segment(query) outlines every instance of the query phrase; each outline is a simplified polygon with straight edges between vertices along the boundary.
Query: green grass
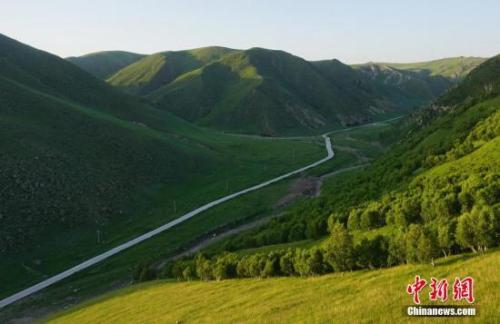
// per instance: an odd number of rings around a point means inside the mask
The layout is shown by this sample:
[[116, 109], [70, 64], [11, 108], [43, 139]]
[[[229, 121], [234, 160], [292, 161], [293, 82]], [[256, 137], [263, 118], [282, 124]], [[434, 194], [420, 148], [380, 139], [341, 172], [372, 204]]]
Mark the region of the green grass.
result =
[[[406, 285], [412, 282], [416, 273], [430, 281], [430, 277], [445, 278], [452, 282], [455, 277], [472, 276], [475, 280], [475, 293], [478, 316], [471, 318], [450, 318], [442, 321], [451, 322], [494, 322], [498, 317], [498, 289], [500, 278], [497, 270], [500, 263], [500, 251], [494, 251], [483, 255], [458, 255], [438, 260], [435, 267], [428, 265], [405, 265], [383, 270], [359, 271], [306, 278], [281, 278], [257, 280], [229, 280], [217, 282], [187, 282], [179, 283], [164, 281], [153, 282], [132, 287], [112, 293], [57, 314], [44, 321], [51, 323], [99, 323], [118, 322], [122, 323], [157, 322], [209, 323], [250, 322], [255, 323], [298, 322], [314, 323], [321, 322], [344, 322], [347, 318], [351, 322], [420, 322], [425, 320], [421, 318], [413, 319], [406, 316], [404, 307], [412, 305], [411, 298], [405, 291]], [[462, 302], [455, 302], [450, 298], [446, 305], [465, 304]], [[422, 295], [423, 300], [427, 300], [427, 296]]]

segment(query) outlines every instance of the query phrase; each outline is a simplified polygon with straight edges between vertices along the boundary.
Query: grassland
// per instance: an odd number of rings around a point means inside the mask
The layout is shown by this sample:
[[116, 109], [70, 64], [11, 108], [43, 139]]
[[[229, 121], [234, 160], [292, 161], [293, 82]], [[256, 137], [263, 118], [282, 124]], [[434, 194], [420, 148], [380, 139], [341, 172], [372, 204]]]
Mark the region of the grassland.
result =
[[[187, 282], [179, 283], [164, 281], [152, 282], [118, 291], [48, 318], [45, 322], [54, 323], [107, 323], [111, 322], [130, 323], [146, 322], [221, 323], [237, 322], [266, 323], [301, 322], [311, 323], [326, 322], [358, 322], [365, 323], [426, 321], [422, 319], [411, 319], [405, 315], [405, 306], [411, 305], [411, 297], [405, 291], [406, 285], [413, 281], [416, 274], [426, 278], [446, 278], [451, 282], [456, 277], [472, 276], [475, 280], [475, 293], [478, 315], [473, 318], [450, 318], [442, 321], [451, 322], [462, 322], [493, 323], [499, 316], [498, 309], [500, 277], [497, 270], [500, 265], [500, 252], [496, 250], [482, 255], [459, 255], [438, 260], [436, 266], [426, 265], [405, 265], [388, 269], [342, 273], [308, 278], [282, 278], [258, 280], [229, 280], [217, 282]], [[464, 304], [448, 300], [447, 305]], [[423, 300], [428, 300], [426, 295], [422, 295]]]

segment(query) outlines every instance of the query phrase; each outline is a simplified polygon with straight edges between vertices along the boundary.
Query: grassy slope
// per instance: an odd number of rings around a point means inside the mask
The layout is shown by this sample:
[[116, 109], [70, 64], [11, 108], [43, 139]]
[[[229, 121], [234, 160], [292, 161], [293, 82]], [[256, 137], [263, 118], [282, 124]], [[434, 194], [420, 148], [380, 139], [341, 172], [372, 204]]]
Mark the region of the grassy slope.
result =
[[[322, 146], [304, 142], [290, 141], [270, 141], [226, 135], [195, 127], [167, 113], [156, 110], [139, 99], [121, 94], [67, 62], [49, 54], [33, 49], [2, 36], [0, 40], [0, 92], [1, 158], [0, 181], [1, 187], [0, 226], [2, 258], [1, 277], [1, 295], [5, 296], [75, 263], [166, 222], [195, 207], [213, 199], [302, 165], [325, 155]], [[102, 235], [100, 244], [95, 243], [97, 229]], [[175, 199], [176, 211], [172, 210]]]
[[225, 54], [233, 52], [234, 50], [222, 47], [208, 47], [189, 50], [162, 52], [147, 56], [140, 60], [123, 68], [107, 78], [109, 83], [128, 92], [144, 95], [156, 90], [162, 86], [169, 83], [182, 74], [198, 68], [203, 65], [217, 60]]
[[[286, 278], [255, 280], [229, 280], [218, 282], [187, 282], [183, 283], [161, 282], [154, 282], [125, 289], [79, 306], [52, 317], [47, 321], [54, 323], [101, 323], [115, 321], [126, 323], [155, 321], [162, 322], [257, 322], [261, 323], [292, 322], [341, 322], [348, 318], [352, 322], [406, 322], [410, 320], [405, 314], [404, 307], [411, 305], [411, 297], [405, 292], [405, 288], [418, 274], [427, 279], [433, 276], [453, 281], [456, 276], [463, 277], [469, 275], [476, 279], [475, 294], [479, 316], [464, 321], [477, 322], [493, 322], [497, 317], [499, 295], [496, 287], [500, 286], [500, 278], [496, 270], [500, 264], [500, 251], [494, 251], [481, 256], [461, 255], [439, 260], [435, 267], [428, 265], [405, 265], [389, 269], [335, 274], [309, 278]], [[446, 304], [458, 304], [450, 299]], [[422, 295], [423, 300], [428, 300], [426, 295]]]
[[65, 58], [70, 62], [78, 66], [82, 69], [101, 79], [106, 79], [120, 70], [144, 57], [146, 55], [122, 51], [106, 51], [102, 52], [98, 52], [76, 57], [71, 57]]
[[428, 71], [430, 75], [440, 75], [452, 79], [459, 79], [463, 78], [471, 71], [486, 60], [485, 58], [473, 57], [455, 57], [451, 58], [448, 58], [424, 62], [408, 63], [383, 63], [385, 64], [400, 69], [416, 71]]

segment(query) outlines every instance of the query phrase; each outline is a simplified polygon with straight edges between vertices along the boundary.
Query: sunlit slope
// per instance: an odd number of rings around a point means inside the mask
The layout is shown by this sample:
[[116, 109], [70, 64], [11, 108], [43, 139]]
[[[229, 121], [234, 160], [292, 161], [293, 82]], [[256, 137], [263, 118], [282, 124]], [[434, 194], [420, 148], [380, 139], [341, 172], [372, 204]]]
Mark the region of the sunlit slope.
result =
[[[457, 277], [472, 276], [475, 280], [475, 295], [479, 314], [472, 322], [492, 322], [497, 317], [498, 301], [498, 292], [496, 288], [500, 283], [500, 276], [496, 270], [500, 261], [500, 252], [496, 251], [482, 256], [469, 257], [470, 255], [455, 256], [439, 260], [434, 267], [427, 265], [406, 265], [384, 270], [359, 271], [307, 278], [293, 278], [228, 280], [217, 282], [154, 282], [122, 290], [81, 305], [55, 316], [47, 321], [51, 323], [101, 323], [113, 321], [127, 323], [148, 322], [219, 323], [240, 322], [263, 323], [292, 322], [343, 322], [348, 318], [350, 322], [406, 322], [411, 319], [405, 315], [405, 307], [412, 304], [411, 296], [406, 293], [406, 285], [413, 281], [416, 273], [429, 281], [432, 276], [439, 278], [446, 278], [451, 282]], [[461, 304], [450, 299], [446, 304]], [[428, 297], [424, 293], [421, 298], [427, 301]]]
[[169, 83], [182, 74], [193, 70], [206, 64], [217, 60], [226, 54], [235, 51], [224, 47], [207, 47], [183, 51], [170, 51], [153, 54], [145, 57], [129, 65], [109, 76], [108, 81], [110, 84], [128, 92], [137, 94], [146, 95], [164, 85]]
[[407, 70], [427, 72], [429, 74], [437, 77], [438, 75], [453, 79], [460, 79], [465, 77], [470, 72], [480, 64], [484, 62], [487, 58], [473, 57], [453, 57], [436, 60], [423, 62], [409, 63], [386, 63], [386, 64], [396, 68]]

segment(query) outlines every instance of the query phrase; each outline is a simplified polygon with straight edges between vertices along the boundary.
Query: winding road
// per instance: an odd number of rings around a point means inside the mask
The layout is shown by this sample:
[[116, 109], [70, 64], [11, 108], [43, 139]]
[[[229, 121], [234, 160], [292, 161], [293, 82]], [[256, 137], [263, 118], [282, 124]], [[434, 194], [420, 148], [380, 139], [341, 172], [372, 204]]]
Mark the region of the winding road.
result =
[[0, 300], [0, 308], [7, 306], [23, 298], [33, 294], [76, 273], [86, 269], [122, 251], [138, 244], [175, 226], [213, 207], [245, 194], [262, 188], [287, 178], [324, 163], [334, 157], [334, 152], [332, 147], [330, 138], [327, 134], [321, 135], [324, 139], [327, 156], [324, 158], [306, 166], [251, 187], [245, 189], [210, 202], [178, 218], [118, 246], [83, 262], [69, 269], [47, 279], [37, 284], [23, 290], [4, 299]]

